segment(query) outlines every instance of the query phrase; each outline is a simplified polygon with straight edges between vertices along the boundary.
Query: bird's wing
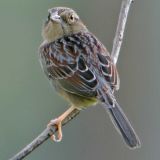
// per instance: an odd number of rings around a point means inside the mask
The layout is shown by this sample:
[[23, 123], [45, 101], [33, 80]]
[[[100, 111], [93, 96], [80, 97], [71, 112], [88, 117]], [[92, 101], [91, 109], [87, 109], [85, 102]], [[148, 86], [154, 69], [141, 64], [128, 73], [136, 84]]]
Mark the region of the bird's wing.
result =
[[50, 79], [57, 80], [61, 84], [63, 88], [70, 92], [84, 96], [97, 96], [97, 89], [99, 86], [99, 77], [103, 77], [104, 81], [111, 87], [115, 87], [118, 83], [118, 78], [116, 69], [112, 63], [110, 58], [108, 54], [106, 54], [106, 49], [100, 43], [92, 34], [88, 33], [78, 33], [70, 36], [66, 36], [57, 40], [54, 42], [44, 45], [40, 48], [41, 58], [43, 61], [43, 67], [47, 74]]
[[78, 43], [73, 43], [72, 40], [74, 40], [70, 37], [65, 37], [49, 44], [43, 45], [40, 48], [40, 52], [42, 64], [44, 70], [48, 77], [54, 81], [55, 80], [66, 90], [73, 93], [78, 94], [82, 96], [86, 96], [91, 97], [96, 96], [96, 88], [98, 84], [96, 77], [87, 65], [86, 61], [82, 53], [84, 48], [82, 46], [82, 49]]

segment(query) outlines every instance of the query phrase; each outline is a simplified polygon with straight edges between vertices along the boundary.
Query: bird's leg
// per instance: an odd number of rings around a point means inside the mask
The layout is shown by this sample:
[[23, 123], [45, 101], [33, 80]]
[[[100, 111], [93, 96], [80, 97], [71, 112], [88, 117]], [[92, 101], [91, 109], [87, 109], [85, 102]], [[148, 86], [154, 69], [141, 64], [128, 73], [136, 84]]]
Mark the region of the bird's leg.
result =
[[57, 118], [54, 119], [50, 121], [48, 125], [47, 124], [48, 127], [55, 126], [57, 127], [57, 137], [53, 134], [51, 137], [52, 140], [56, 142], [60, 142], [62, 139], [63, 134], [62, 133], [62, 121], [66, 118], [67, 118], [68, 115], [76, 109], [74, 108], [76, 107], [72, 106], [70, 108]]

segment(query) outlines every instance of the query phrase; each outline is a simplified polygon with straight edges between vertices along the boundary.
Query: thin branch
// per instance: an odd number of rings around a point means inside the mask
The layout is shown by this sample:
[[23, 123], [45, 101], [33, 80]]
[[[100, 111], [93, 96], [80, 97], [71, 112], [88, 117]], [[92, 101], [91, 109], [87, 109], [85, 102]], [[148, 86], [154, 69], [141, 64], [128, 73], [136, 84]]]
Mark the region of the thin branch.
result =
[[129, 11], [131, 5], [134, 0], [122, 0], [121, 9], [120, 11], [118, 23], [115, 36], [113, 43], [113, 46], [111, 56], [113, 60], [114, 64], [116, 64], [118, 59], [121, 47], [123, 40], [124, 32], [126, 24]]
[[[120, 12], [119, 17], [117, 28], [114, 40], [113, 45], [111, 56], [115, 64], [117, 63], [118, 58], [122, 43], [123, 39], [124, 32], [126, 24], [127, 18], [131, 3], [134, 1], [132, 0], [122, 0], [121, 8]], [[29, 144], [25, 147], [18, 153], [9, 160], [21, 160], [31, 153], [34, 150], [44, 142], [52, 135], [56, 133], [57, 131], [56, 127], [51, 127], [53, 128], [47, 128], [37, 137]], [[63, 126], [69, 122], [72, 119], [78, 115], [80, 111], [76, 109], [67, 117], [68, 118], [64, 120], [62, 124]]]
[[[57, 128], [53, 126], [53, 127], [48, 128], [48, 127], [37, 137], [29, 144], [22, 149], [21, 151], [11, 158], [8, 160], [21, 160], [31, 153], [33, 151], [44, 142], [48, 139], [54, 134], [57, 132]], [[62, 123], [63, 127], [66, 124], [71, 120], [77, 116], [80, 112], [78, 109], [76, 109], [72, 111], [69, 116], [65, 119], [64, 120]]]
[[24, 147], [25, 148], [20, 151], [20, 152], [10, 159], [11, 160], [20, 160], [27, 156], [29, 154], [36, 148], [48, 139], [52, 134], [56, 132], [56, 130], [54, 127], [52, 131], [50, 128], [46, 128], [38, 137], [34, 139], [31, 143]]

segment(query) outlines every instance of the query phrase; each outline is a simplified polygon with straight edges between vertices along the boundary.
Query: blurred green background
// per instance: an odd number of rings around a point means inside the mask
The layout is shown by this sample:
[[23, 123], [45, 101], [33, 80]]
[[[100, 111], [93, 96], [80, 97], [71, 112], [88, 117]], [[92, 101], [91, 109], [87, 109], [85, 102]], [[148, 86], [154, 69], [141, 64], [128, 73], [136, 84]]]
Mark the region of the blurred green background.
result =
[[[48, 8], [59, 6], [67, 6], [75, 9], [88, 27], [107, 47], [110, 52], [116, 27], [121, 1], [122, 0], [80, 0], [0, 0], [0, 159], [4, 160], [9, 158], [21, 149], [40, 133], [46, 126], [49, 120], [63, 112], [67, 107], [66, 102], [54, 92], [41, 70], [38, 59], [38, 47], [42, 41], [41, 34], [41, 26], [48, 14], [47, 12]], [[90, 108], [84, 111], [74, 120], [63, 129], [64, 137], [63, 142], [55, 144], [49, 140], [41, 146], [25, 159], [32, 160], [49, 160], [53, 159], [60, 160], [91, 160], [104, 160], [108, 159], [113, 160], [117, 159], [122, 160], [158, 160], [160, 156], [160, 137], [160, 106], [159, 102], [160, 98], [160, 54], [159, 50], [160, 38], [160, 23], [159, 19], [160, 13], [160, 0], [135, 0], [129, 15], [124, 41], [118, 63], [118, 67], [121, 79], [121, 88], [117, 95], [118, 100], [132, 122], [142, 142], [142, 148], [134, 151], [126, 148], [122, 140], [113, 127], [108, 116], [100, 106]]]

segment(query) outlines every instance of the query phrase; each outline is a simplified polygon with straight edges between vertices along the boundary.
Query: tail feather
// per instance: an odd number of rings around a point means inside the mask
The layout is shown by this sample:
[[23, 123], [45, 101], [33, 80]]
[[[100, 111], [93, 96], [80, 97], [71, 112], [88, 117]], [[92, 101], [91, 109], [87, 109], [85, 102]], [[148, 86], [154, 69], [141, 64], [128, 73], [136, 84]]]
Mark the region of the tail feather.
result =
[[109, 112], [111, 119], [118, 131], [122, 136], [124, 140], [129, 147], [133, 149], [136, 148], [140, 147], [140, 141], [137, 135], [134, 130], [129, 121], [125, 115], [121, 108], [117, 102], [115, 102], [115, 106], [113, 108], [113, 106], [111, 107], [107, 107], [107, 109]]

